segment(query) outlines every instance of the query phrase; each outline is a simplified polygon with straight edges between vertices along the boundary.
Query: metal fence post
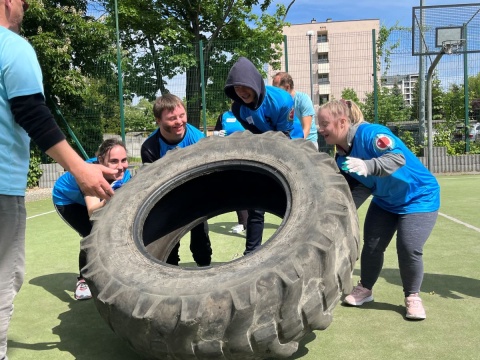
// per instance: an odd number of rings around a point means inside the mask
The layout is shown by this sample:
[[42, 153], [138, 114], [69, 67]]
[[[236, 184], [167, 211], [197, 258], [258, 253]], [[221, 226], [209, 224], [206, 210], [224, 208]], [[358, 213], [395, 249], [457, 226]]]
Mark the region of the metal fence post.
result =
[[288, 50], [287, 37], [285, 34], [283, 38], [284, 46], [284, 52], [285, 72], [288, 72]]
[[118, 77], [119, 99], [120, 123], [122, 140], [125, 144], [125, 123], [124, 113], [123, 90], [123, 79], [121, 61], [121, 56], [120, 41], [119, 32], [118, 9], [117, 0], [115, 0], [115, 12], [116, 34], [117, 59]]
[[465, 107], [464, 111], [465, 121], [464, 120], [465, 126], [465, 151], [466, 153], [470, 152], [469, 123], [469, 105], [468, 72], [468, 68], [467, 51], [466, 53], [468, 43], [467, 34], [467, 28], [465, 23], [463, 29], [464, 38], [464, 42], [463, 46], [465, 51], [463, 55], [464, 79], [464, 107]]
[[205, 68], [204, 63], [203, 44], [203, 40], [199, 40], [199, 46], [200, 68], [201, 85], [202, 107], [202, 114], [204, 133], [206, 137], [208, 135], [207, 128], [206, 109], [205, 80], [204, 76], [205, 76], [204, 72]]
[[377, 61], [376, 40], [376, 33], [375, 29], [372, 29], [372, 38], [373, 60], [373, 69], [374, 91], [374, 123], [378, 123], [378, 93], [377, 72]]

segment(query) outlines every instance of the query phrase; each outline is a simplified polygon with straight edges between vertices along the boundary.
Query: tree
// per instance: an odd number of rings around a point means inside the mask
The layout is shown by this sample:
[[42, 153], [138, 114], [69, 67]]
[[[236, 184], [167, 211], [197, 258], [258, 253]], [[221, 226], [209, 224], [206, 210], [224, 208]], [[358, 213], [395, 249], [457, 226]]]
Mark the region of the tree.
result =
[[[381, 88], [378, 94], [378, 118], [380, 123], [385, 125], [389, 122], [399, 122], [406, 121], [410, 119], [411, 108], [405, 105], [403, 96], [398, 86], [397, 86], [392, 89], [385, 87]], [[367, 121], [373, 121], [374, 117], [374, 92], [366, 93], [366, 100], [364, 104], [359, 104], [364, 116]]]
[[[160, 93], [170, 92], [166, 81], [176, 76], [185, 76], [185, 89], [188, 117], [192, 125], [199, 126], [201, 110], [201, 69], [204, 69], [206, 87], [205, 91], [209, 94], [207, 105], [209, 110], [223, 111], [229, 106], [222, 92], [228, 69], [239, 56], [246, 56], [261, 69], [264, 63], [269, 63], [278, 69], [280, 56], [280, 45], [283, 39], [282, 31], [285, 24], [284, 20], [288, 10], [284, 5], [277, 5], [272, 15], [268, 14], [271, 4], [271, 0], [260, 1], [256, 0], [241, 1], [237, 0], [193, 0], [167, 0], [160, 2], [149, 0], [124, 0], [118, 4], [118, 16], [121, 29], [120, 33], [122, 44], [131, 60], [131, 65], [125, 72], [125, 80], [130, 91], [136, 95], [152, 100]], [[110, 13], [114, 14], [114, 0], [103, 0], [104, 6]], [[258, 6], [262, 13], [259, 17], [251, 11]], [[200, 63], [200, 52], [203, 56], [204, 64]], [[199, 48], [201, 40], [203, 47]], [[292, 0], [290, 6], [296, 1]]]
[[480, 98], [480, 72], [475, 75], [468, 78], [468, 82], [469, 98], [472, 99], [476, 99]]
[[443, 102], [442, 100], [444, 119], [453, 123], [465, 118], [465, 110], [464, 101], [465, 99], [463, 86], [460, 86], [456, 84], [451, 84], [449, 89], [443, 96]]
[[26, 13], [23, 25], [23, 34], [32, 44], [36, 51], [43, 73], [45, 92], [58, 97], [60, 103], [67, 104], [73, 108], [78, 106], [85, 92], [85, 87], [88, 77], [97, 75], [97, 67], [113, 59], [113, 33], [104, 23], [97, 21], [86, 15], [88, 1], [84, 0], [44, 0], [33, 2]]
[[472, 120], [476, 121], [480, 121], [480, 72], [474, 76], [470, 76], [468, 80], [469, 100], [470, 100], [471, 112]]
[[[25, 15], [22, 34], [31, 42], [36, 51], [43, 73], [44, 86], [47, 103], [60, 125], [63, 126], [62, 118], [67, 119], [72, 128], [89, 155], [92, 155], [102, 140], [102, 128], [101, 123], [103, 106], [98, 106], [100, 96], [92, 95], [92, 90], [89, 85], [100, 77], [98, 68], [102, 67], [109, 70], [101, 76], [115, 76], [114, 71], [110, 65], [115, 58], [113, 32], [102, 21], [98, 21], [86, 15], [87, 11], [88, 1], [84, 0], [45, 0], [41, 1], [32, 1], [29, 9]], [[53, 104], [55, 103], [61, 111], [61, 116]], [[94, 99], [94, 103], [87, 102], [89, 98]], [[107, 107], [111, 107], [111, 102], [106, 101]], [[110, 82], [104, 81], [104, 85]]]
[[352, 100], [354, 102], [358, 104], [360, 103], [358, 96], [353, 88], [346, 88], [342, 91], [341, 95], [342, 99], [348, 100]]
[[[432, 119], [435, 120], [443, 119], [444, 117], [443, 96], [443, 92], [441, 88], [441, 82], [435, 74], [432, 80], [432, 102], [433, 106], [432, 111]], [[412, 95], [411, 119], [418, 119], [419, 109], [418, 104], [419, 106], [419, 81], [415, 85]], [[427, 111], [430, 104], [426, 103]], [[428, 102], [427, 97], [424, 101]]]

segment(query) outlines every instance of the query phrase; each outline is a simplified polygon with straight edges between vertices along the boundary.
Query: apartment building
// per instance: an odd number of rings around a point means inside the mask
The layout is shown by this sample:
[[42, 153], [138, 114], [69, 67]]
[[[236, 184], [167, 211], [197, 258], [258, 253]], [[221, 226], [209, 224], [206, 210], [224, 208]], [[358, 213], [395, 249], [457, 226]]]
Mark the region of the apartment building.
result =
[[392, 89], [396, 86], [402, 93], [405, 105], [412, 106], [414, 90], [418, 82], [419, 74], [409, 74], [407, 75], [400, 75], [382, 76], [381, 81], [381, 86], [386, 87]]
[[[366, 93], [373, 91], [373, 28], [377, 37], [381, 23], [378, 19], [343, 21], [335, 21], [328, 19], [324, 22], [318, 22], [313, 18], [309, 23], [292, 25], [288, 27], [284, 27], [283, 32], [287, 39], [287, 50], [288, 62], [283, 56], [282, 60], [282, 71], [287, 70], [293, 77], [296, 90], [304, 92], [311, 95], [314, 104], [321, 104], [333, 99], [340, 99], [342, 91], [347, 88], [354, 89], [359, 99], [364, 100]], [[276, 71], [269, 69], [269, 75], [273, 75]], [[268, 82], [271, 83], [271, 76]]]

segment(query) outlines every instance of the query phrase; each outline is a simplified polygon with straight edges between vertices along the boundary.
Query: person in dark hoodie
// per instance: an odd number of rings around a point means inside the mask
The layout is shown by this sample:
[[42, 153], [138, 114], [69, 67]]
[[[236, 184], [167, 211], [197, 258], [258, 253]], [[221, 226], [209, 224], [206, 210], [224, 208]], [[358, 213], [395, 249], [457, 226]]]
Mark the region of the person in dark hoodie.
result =
[[[269, 131], [280, 131], [291, 139], [304, 138], [301, 124], [294, 112], [294, 102], [292, 96], [283, 89], [266, 85], [260, 73], [251, 61], [241, 56], [230, 70], [224, 89], [225, 94], [233, 101], [232, 112], [245, 129], [255, 134], [259, 134]], [[264, 222], [264, 211], [249, 209], [248, 214], [246, 233], [246, 247], [244, 255], [254, 251], [261, 245], [262, 241]]]

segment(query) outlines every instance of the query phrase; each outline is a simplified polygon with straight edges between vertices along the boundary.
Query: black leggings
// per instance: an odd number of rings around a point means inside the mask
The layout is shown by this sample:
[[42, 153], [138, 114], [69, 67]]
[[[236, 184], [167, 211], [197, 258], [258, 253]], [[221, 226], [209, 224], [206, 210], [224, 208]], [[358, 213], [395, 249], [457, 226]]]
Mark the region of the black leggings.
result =
[[247, 226], [248, 215], [248, 211], [246, 210], [239, 210], [237, 211], [236, 211], [238, 222], [238, 224], [240, 224], [244, 226], [245, 229]]
[[246, 230], [246, 245], [245, 249], [244, 254], [245, 255], [254, 251], [262, 244], [263, 233], [264, 227], [264, 221], [265, 211], [255, 210], [248, 210], [248, 214]]
[[[199, 224], [192, 228], [190, 234], [190, 248], [194, 260], [198, 266], [209, 266], [211, 263], [211, 259], [212, 253], [211, 244], [209, 236], [209, 231], [208, 224], [205, 220], [205, 222]], [[180, 259], [179, 252], [180, 242], [178, 242], [172, 250], [166, 262], [169, 264], [178, 266]]]
[[[71, 227], [78, 232], [81, 237], [85, 237], [89, 235], [92, 229], [92, 224], [89, 219], [88, 212], [86, 206], [80, 204], [58, 205], [54, 204], [55, 208], [60, 217]], [[86, 254], [82, 251], [80, 251], [79, 256], [79, 270], [80, 274], [79, 278], [81, 278], [81, 269], [87, 264], [86, 258]]]
[[361, 255], [361, 282], [364, 287], [371, 289], [377, 281], [384, 263], [384, 253], [395, 233], [397, 231], [396, 243], [399, 268], [405, 296], [420, 292], [424, 272], [423, 261], [423, 247], [433, 229], [438, 215], [438, 211], [425, 213], [395, 214], [384, 210], [372, 202], [367, 212], [364, 225], [364, 243]]

